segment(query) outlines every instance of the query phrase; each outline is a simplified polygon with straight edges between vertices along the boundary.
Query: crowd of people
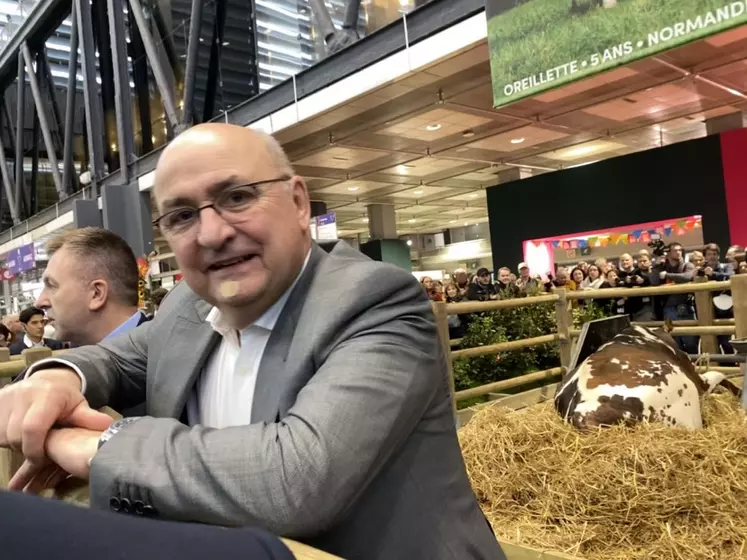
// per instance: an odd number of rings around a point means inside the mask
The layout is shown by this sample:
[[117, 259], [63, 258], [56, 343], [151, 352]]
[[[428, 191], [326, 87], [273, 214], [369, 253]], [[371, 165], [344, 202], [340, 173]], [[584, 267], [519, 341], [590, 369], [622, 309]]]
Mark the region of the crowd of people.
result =
[[[747, 264], [741, 257], [745, 248], [732, 245], [722, 259], [721, 247], [714, 243], [705, 244], [702, 251], [693, 251], [686, 255], [683, 246], [678, 243], [671, 243], [662, 255], [652, 255], [651, 251], [644, 249], [635, 254], [623, 253], [617, 261], [600, 258], [592, 263], [582, 261], [572, 268], [560, 266], [554, 273], [536, 274], [524, 261], [517, 266], [518, 276], [508, 267], [501, 267], [494, 276], [489, 269], [481, 268], [471, 277], [465, 269], [457, 269], [452, 276], [444, 282], [427, 277], [421, 278], [421, 284], [431, 300], [452, 303], [467, 301], [484, 301], [536, 295], [562, 288], [570, 291], [583, 290], [600, 290], [614, 288], [631, 288], [703, 281], [724, 281], [736, 273], [747, 273]], [[631, 296], [582, 300], [574, 300], [573, 305], [584, 305], [591, 300], [611, 314], [629, 315], [633, 321], [690, 320], [697, 318], [691, 294], [676, 294], [662, 297], [639, 297]], [[727, 291], [714, 294], [715, 318], [733, 318], [731, 295]], [[677, 339], [683, 350], [693, 354], [698, 352], [698, 336], [682, 336]], [[450, 323], [453, 338], [459, 338], [464, 332], [464, 318], [453, 317]], [[719, 336], [719, 345], [724, 353], [733, 353], [728, 336]]]

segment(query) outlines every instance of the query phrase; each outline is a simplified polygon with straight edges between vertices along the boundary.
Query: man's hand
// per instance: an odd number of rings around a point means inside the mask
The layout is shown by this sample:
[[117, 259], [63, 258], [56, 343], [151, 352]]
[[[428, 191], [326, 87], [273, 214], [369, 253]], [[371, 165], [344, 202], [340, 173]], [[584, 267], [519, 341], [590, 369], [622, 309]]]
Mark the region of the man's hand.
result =
[[642, 277], [638, 276], [636, 276], [636, 282], [638, 285], [642, 285], [644, 283], [644, 279]]
[[80, 391], [80, 381], [75, 372], [67, 369], [54, 369], [40, 372], [27, 379], [0, 389], [0, 447], [6, 447], [21, 451], [31, 465], [38, 469], [45, 465], [45, 442], [51, 428], [55, 425], [75, 426], [101, 432], [106, 429], [113, 421], [109, 416], [91, 409]]
[[665, 280], [667, 277], [667, 272], [665, 271], [661, 271], [659, 275], [659, 276], [661, 280]]
[[709, 266], [707, 266], [706, 268], [705, 266], [704, 272], [706, 276], [711, 277], [713, 274], [713, 268]]
[[97, 451], [100, 438], [103, 432], [89, 430], [81, 428], [63, 428], [51, 430], [44, 445], [47, 457], [40, 465], [35, 465], [26, 460], [9, 482], [9, 490], [23, 490], [24, 492], [38, 494], [48, 488], [54, 488], [70, 475], [81, 480], [87, 480], [89, 476], [90, 463]]

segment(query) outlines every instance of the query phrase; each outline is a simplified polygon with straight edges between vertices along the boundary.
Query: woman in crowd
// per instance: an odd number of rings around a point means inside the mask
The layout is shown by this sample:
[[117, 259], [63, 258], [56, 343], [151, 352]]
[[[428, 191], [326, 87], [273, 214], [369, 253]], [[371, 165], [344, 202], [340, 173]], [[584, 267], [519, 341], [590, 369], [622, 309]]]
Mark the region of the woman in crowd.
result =
[[440, 302], [444, 301], [444, 287], [441, 281], [436, 280], [432, 282], [432, 290], [429, 296], [432, 301]]
[[692, 251], [689, 256], [689, 261], [694, 265], [696, 269], [700, 269], [704, 267], [705, 263], [705, 259], [703, 253], [699, 251]]
[[585, 279], [584, 271], [579, 267], [577, 267], [572, 270], [571, 275], [571, 279], [569, 289], [572, 290], [578, 290], [582, 289], [582, 286]]
[[423, 276], [420, 281], [423, 288], [426, 292], [429, 296], [433, 289], [433, 282], [432, 278], [428, 276]]
[[617, 286], [618, 275], [616, 269], [609, 268], [606, 273], [605, 280], [601, 284], [599, 289], [604, 289], [613, 288]]
[[582, 283], [582, 289], [599, 289], [604, 281], [599, 268], [597, 264], [590, 264], [587, 271], [588, 275]]
[[[455, 339], [464, 337], [466, 330], [466, 323], [465, 316], [455, 315], [448, 315], [449, 333], [450, 339]], [[445, 287], [445, 298], [447, 303], [458, 303], [463, 301], [463, 298], [457, 285], [451, 282], [448, 282]]]

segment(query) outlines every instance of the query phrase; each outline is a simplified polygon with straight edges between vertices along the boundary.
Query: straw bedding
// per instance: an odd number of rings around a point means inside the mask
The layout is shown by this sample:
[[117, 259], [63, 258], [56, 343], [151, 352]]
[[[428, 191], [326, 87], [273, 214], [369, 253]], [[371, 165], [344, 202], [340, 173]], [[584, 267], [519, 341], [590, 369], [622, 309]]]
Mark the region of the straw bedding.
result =
[[495, 406], [482, 409], [460, 433], [460, 442], [474, 490], [499, 539], [594, 560], [683, 559], [705, 560], [747, 558], [747, 422], [734, 396], [719, 394], [703, 398], [703, 414], [708, 427], [694, 432], [655, 424], [643, 424], [634, 428], [614, 427], [583, 434], [562, 422], [549, 402], [516, 412]]

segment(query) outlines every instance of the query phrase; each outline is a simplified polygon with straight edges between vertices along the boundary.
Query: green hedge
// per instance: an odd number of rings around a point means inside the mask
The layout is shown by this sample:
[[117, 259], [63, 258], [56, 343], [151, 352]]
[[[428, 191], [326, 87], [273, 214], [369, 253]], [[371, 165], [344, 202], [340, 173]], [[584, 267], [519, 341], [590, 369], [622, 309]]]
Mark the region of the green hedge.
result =
[[[461, 344], [461, 348], [469, 348], [541, 336], [557, 332], [554, 303], [542, 303], [524, 307], [474, 314]], [[458, 359], [453, 362], [456, 390], [458, 391], [559, 366], [559, 351], [557, 343], [553, 343], [497, 355]], [[573, 310], [574, 327], [579, 328], [585, 322], [606, 316], [605, 308], [590, 302], [584, 306]]]

